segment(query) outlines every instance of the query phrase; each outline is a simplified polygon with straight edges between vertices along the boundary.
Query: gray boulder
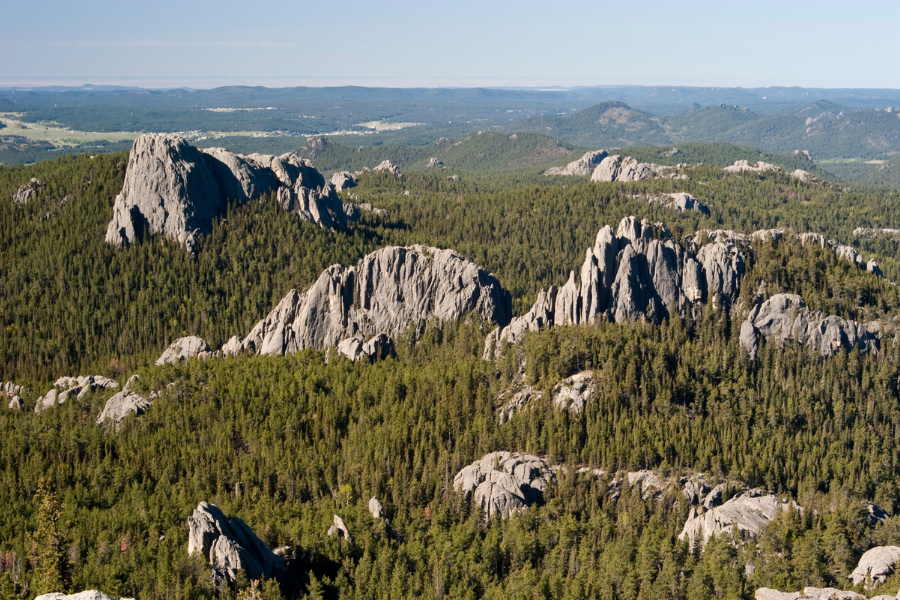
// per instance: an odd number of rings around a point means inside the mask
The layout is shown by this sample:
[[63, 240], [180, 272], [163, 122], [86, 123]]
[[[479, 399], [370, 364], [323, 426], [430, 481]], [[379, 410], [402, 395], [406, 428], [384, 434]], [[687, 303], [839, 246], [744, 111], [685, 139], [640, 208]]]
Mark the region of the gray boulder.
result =
[[878, 546], [867, 551], [863, 554], [857, 566], [848, 578], [855, 585], [864, 585], [870, 589], [885, 582], [889, 576], [895, 572], [896, 565], [900, 559], [900, 547], [894, 546]]
[[379, 334], [364, 342], [362, 337], [357, 335], [340, 341], [337, 346], [338, 351], [352, 361], [366, 360], [371, 361], [380, 360], [391, 356], [394, 352], [393, 340], [388, 336], [384, 334]]
[[725, 167], [724, 171], [728, 173], [734, 173], [753, 172], [758, 173], [777, 172], [781, 171], [780, 167], [759, 160], [755, 165], [751, 165], [748, 160], [738, 160], [732, 165]]
[[0, 398], [5, 399], [9, 399], [7, 407], [12, 410], [22, 410], [24, 407], [24, 402], [20, 396], [27, 391], [24, 387], [9, 381], [0, 384]]
[[543, 175], [580, 176], [587, 176], [592, 174], [598, 164], [602, 162], [608, 155], [608, 152], [604, 150], [586, 152], [582, 157], [569, 163], [563, 167], [553, 167], [546, 170]]
[[[454, 321], [473, 311], [485, 321], [505, 325], [509, 322], [509, 300], [495, 277], [453, 251], [416, 245], [409, 247], [387, 247], [367, 255], [354, 267], [345, 268], [338, 265], [327, 268], [309, 290], [302, 294], [292, 289], [269, 315], [258, 323], [240, 343], [232, 339], [223, 350], [228, 356], [247, 350], [262, 354], [288, 354], [306, 348], [322, 349], [334, 347], [347, 338], [369, 338], [362, 349], [366, 354], [386, 356], [393, 344], [387, 338], [399, 336], [410, 325], [435, 319], [441, 322]], [[353, 343], [347, 342], [348, 351]]]
[[384, 508], [380, 501], [376, 497], [372, 497], [368, 504], [369, 511], [373, 518], [378, 519], [383, 519], [385, 516]]
[[552, 395], [554, 407], [560, 410], [567, 410], [575, 414], [581, 413], [586, 404], [593, 399], [595, 391], [595, 384], [592, 371], [582, 371], [558, 383], [552, 390]]
[[242, 520], [236, 517], [227, 518], [217, 506], [202, 501], [187, 520], [189, 530], [188, 555], [198, 553], [206, 559], [218, 581], [234, 581], [237, 570], [244, 570], [249, 580], [279, 578], [284, 574], [285, 566], [284, 559], [271, 551]]
[[145, 398], [133, 390], [134, 383], [139, 379], [139, 375], [133, 375], [129, 379], [123, 389], [108, 400], [97, 420], [97, 425], [102, 425], [108, 421], [117, 429], [122, 425], [129, 414], [141, 415], [151, 406], [156, 397], [156, 393], [151, 393], [149, 397]]
[[342, 172], [337, 172], [332, 175], [331, 182], [337, 192], [343, 191], [357, 186], [357, 176], [347, 171], [340, 171]]
[[278, 203], [285, 210], [326, 228], [345, 229], [352, 210], [347, 210], [329, 183], [306, 161], [293, 154], [287, 154], [279, 157], [255, 154], [244, 156], [219, 148], [202, 151], [188, 144], [180, 136], [168, 134], [143, 134], [136, 139], [130, 154], [123, 187], [114, 204], [112, 219], [107, 228], [106, 241], [120, 247], [134, 242], [145, 231], [171, 238], [192, 251], [199, 238], [211, 229], [213, 219], [221, 215], [231, 201], [241, 203], [275, 192]]
[[327, 533], [329, 537], [338, 536], [343, 540], [349, 543], [352, 543], [352, 537], [347, 527], [342, 518], [337, 515], [333, 515], [333, 523]]
[[501, 451], [488, 454], [481, 459], [462, 469], [454, 478], [453, 484], [455, 489], [464, 493], [467, 498], [473, 497], [476, 504], [482, 509], [487, 520], [497, 517], [506, 518], [511, 514], [532, 505], [543, 501], [543, 495], [548, 486], [556, 482], [555, 475], [545, 460], [531, 455], [505, 452]]
[[169, 346], [155, 363], [158, 366], [168, 363], [173, 363], [190, 358], [199, 356], [209, 352], [210, 348], [203, 339], [195, 336], [186, 336], [178, 339]]
[[435, 168], [443, 165], [442, 161], [441, 161], [435, 157], [431, 157], [433, 158], [430, 158], [428, 163], [425, 168]]
[[709, 208], [700, 202], [698, 199], [687, 193], [671, 193], [655, 196], [650, 196], [647, 201], [652, 204], [655, 203], [662, 207], [671, 209], [678, 213], [690, 211], [700, 212], [705, 215], [710, 215]]

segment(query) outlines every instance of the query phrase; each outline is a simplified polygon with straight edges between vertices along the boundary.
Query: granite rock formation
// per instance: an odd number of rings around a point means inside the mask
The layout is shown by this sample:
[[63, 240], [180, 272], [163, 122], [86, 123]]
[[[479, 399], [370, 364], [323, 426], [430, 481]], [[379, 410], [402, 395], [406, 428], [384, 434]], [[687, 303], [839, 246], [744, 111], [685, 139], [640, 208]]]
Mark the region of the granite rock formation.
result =
[[226, 355], [234, 355], [247, 350], [260, 354], [288, 354], [306, 348], [322, 349], [337, 346], [342, 340], [356, 336], [367, 339], [373, 353], [386, 351], [386, 341], [379, 334], [396, 338], [410, 325], [436, 319], [443, 322], [456, 320], [470, 312], [476, 312], [485, 322], [503, 325], [509, 322], [509, 298], [495, 277], [453, 251], [416, 245], [409, 247], [386, 247], [367, 255], [355, 267], [330, 266], [304, 294], [292, 289], [268, 316], [256, 324], [244, 339], [232, 338], [222, 349]]
[[363, 360], [374, 361], [386, 358], [394, 354], [394, 347], [393, 340], [388, 336], [382, 333], [372, 337], [368, 341], [364, 341], [362, 337], [357, 335], [340, 341], [337, 346], [338, 351], [352, 361], [358, 361]]
[[648, 203], [655, 203], [662, 207], [671, 209], [678, 213], [689, 211], [696, 211], [708, 216], [710, 212], [708, 207], [700, 202], [698, 199], [687, 193], [671, 193], [651, 196], [648, 197]]
[[387, 172], [391, 174], [398, 179], [402, 179], [402, 174], [397, 166], [389, 160], [385, 160], [371, 170], [374, 172]]
[[0, 384], [0, 398], [4, 403], [8, 398], [7, 407], [12, 410], [22, 410], [24, 407], [24, 402], [21, 397], [22, 393], [26, 393], [26, 389], [24, 387], [8, 381], [4, 383]]
[[535, 456], [501, 451], [488, 454], [481, 459], [464, 468], [453, 479], [454, 489], [461, 491], [468, 497], [473, 496], [476, 504], [480, 506], [487, 520], [497, 517], [506, 518], [512, 513], [542, 501], [544, 492], [548, 486], [555, 482], [555, 476], [549, 465], [545, 460]]
[[188, 144], [180, 136], [168, 134], [143, 134], [136, 139], [130, 154], [123, 188], [115, 201], [112, 219], [107, 227], [106, 241], [119, 247], [132, 243], [145, 232], [164, 235], [192, 251], [199, 238], [210, 230], [213, 219], [221, 215], [231, 201], [241, 203], [274, 192], [281, 207], [303, 219], [312, 221], [323, 227], [340, 230], [347, 228], [348, 214], [354, 214], [353, 207], [345, 207], [333, 188], [310, 163], [293, 154], [286, 154], [278, 157], [256, 154], [244, 156], [219, 148], [200, 150]]
[[563, 167], [553, 167], [546, 170], [543, 175], [580, 176], [587, 176], [592, 174], [598, 164], [608, 156], [607, 150], [598, 150], [585, 153], [582, 157], [569, 163]]
[[484, 357], [489, 360], [502, 342], [517, 343], [528, 331], [537, 331], [543, 327], [592, 323], [601, 318], [606, 318], [618, 323], [643, 318], [658, 322], [672, 310], [679, 312], [693, 311], [710, 301], [728, 310], [737, 298], [741, 278], [745, 268], [745, 255], [740, 242], [728, 239], [713, 241], [705, 238], [689, 239], [687, 246], [676, 244], [663, 229], [627, 216], [615, 232], [607, 225], [599, 231], [593, 248], [587, 250], [579, 277], [573, 270], [563, 288], [553, 287], [539, 293], [537, 300], [529, 312], [512, 320], [506, 328], [496, 329], [486, 338]]
[[593, 377], [593, 371], [582, 371], [562, 381], [552, 389], [553, 404], [556, 409], [569, 411], [578, 415], [593, 398], [595, 391], [595, 385]]
[[678, 173], [679, 166], [673, 167], [665, 166], [649, 163], [641, 163], [631, 157], [623, 157], [619, 155], [611, 155], [603, 158], [592, 172], [590, 181], [601, 182], [628, 182], [654, 178], [688, 179], [687, 175]]
[[35, 408], [35, 413], [40, 413], [53, 406], [64, 404], [69, 398], [81, 398], [91, 390], [100, 389], [114, 389], [118, 387], [118, 382], [102, 376], [94, 376], [62, 377], [55, 382], [54, 387], [43, 396], [38, 399]]
[[141, 415], [151, 406], [156, 397], [156, 393], [151, 393], [147, 398], [134, 391], [134, 383], [139, 379], [139, 375], [132, 375], [126, 383], [122, 390], [111, 397], [105, 405], [97, 420], [97, 425], [102, 425], [108, 421], [117, 429], [122, 425], [129, 414]]
[[755, 306], [741, 326], [740, 343], [752, 358], [756, 356], [760, 341], [775, 341], [782, 345], [790, 341], [800, 345], [812, 347], [820, 357], [830, 356], [840, 349], [851, 349], [856, 347], [864, 352], [878, 349], [878, 323], [860, 323], [849, 321], [837, 316], [825, 316], [819, 312], [814, 312], [808, 309], [800, 296], [792, 294], [776, 294], [764, 302]]
[[740, 531], [753, 536], [758, 535], [764, 526], [774, 519], [781, 510], [786, 510], [790, 507], [796, 509], [800, 508], [795, 502], [783, 500], [772, 494], [764, 494], [760, 489], [751, 489], [738, 494], [723, 504], [709, 509], [702, 507], [692, 507], [690, 514], [678, 538], [682, 540], [687, 539], [692, 549], [696, 545], [705, 546], [709, 539], [723, 533], [731, 535], [735, 527]]
[[189, 529], [188, 554], [199, 553], [206, 559], [218, 581], [234, 581], [237, 570], [243, 569], [249, 580], [278, 578], [284, 574], [285, 566], [284, 559], [271, 551], [242, 520], [236, 517], [229, 518], [216, 506], [202, 501], [187, 520]]
[[900, 562], [900, 546], [878, 546], [867, 551], [863, 554], [857, 566], [849, 577], [854, 586], [863, 584], [870, 589], [886, 581], [889, 576], [894, 573], [898, 562]]
[[332, 174], [331, 183], [334, 187], [335, 191], [340, 192], [357, 186], [358, 182], [356, 175], [347, 171], [343, 171]]
[[36, 195], [40, 188], [44, 186], [46, 182], [37, 178], [32, 177], [29, 182], [19, 187], [12, 195], [12, 199], [15, 203], [22, 204], [26, 204], [30, 199]]
[[193, 357], [204, 356], [211, 350], [203, 339], [195, 336], [186, 336], [178, 339], [170, 345], [154, 363], [158, 366], [168, 363], [173, 363]]
[[755, 172], [755, 173], [780, 172], [781, 168], [775, 165], [762, 161], [758, 161], [755, 165], [751, 165], [748, 160], [737, 160], [734, 164], [724, 168], [724, 172], [732, 173]]
[[344, 541], [352, 544], [352, 537], [343, 519], [337, 515], [333, 515], [333, 522], [327, 533], [329, 537], [338, 536]]
[[[754, 596], [755, 600], [867, 600], [866, 596], [850, 591], [846, 591], [833, 588], [822, 588], [806, 587], [800, 592], [782, 592], [774, 589], [766, 588], [761, 588], [757, 589]], [[880, 600], [887, 599], [894, 600], [894, 596], [878, 596], [870, 600]]]
[[104, 593], [97, 590], [87, 590], [78, 593], [67, 595], [63, 593], [48, 593], [37, 596], [34, 600], [116, 600], [115, 597], [108, 596]]
[[428, 162], [428, 163], [425, 168], [434, 168], [438, 167], [443, 166], [443, 163], [439, 159], [435, 157], [431, 157]]

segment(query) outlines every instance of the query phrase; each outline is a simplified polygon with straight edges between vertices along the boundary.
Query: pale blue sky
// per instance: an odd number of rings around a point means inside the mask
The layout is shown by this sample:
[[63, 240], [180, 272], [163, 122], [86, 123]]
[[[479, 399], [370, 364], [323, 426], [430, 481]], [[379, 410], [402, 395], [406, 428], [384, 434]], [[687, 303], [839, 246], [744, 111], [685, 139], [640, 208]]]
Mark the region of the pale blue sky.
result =
[[900, 0], [874, 0], [801, 2], [760, 0], [663, 2], [547, 1], [342, 2], [224, 1], [2, 1], [3, 26], [0, 41], [0, 85], [114, 83], [148, 86], [284, 85], [485, 86], [603, 85], [607, 84], [846, 87], [900, 88]]

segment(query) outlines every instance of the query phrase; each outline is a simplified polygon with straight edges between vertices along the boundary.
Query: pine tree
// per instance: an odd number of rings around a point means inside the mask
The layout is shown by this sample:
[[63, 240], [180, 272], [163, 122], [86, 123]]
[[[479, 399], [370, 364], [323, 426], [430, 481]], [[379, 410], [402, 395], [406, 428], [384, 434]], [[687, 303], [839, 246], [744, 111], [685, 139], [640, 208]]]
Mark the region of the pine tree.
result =
[[33, 536], [36, 549], [35, 561], [37, 570], [35, 582], [35, 591], [39, 594], [68, 591], [68, 578], [66, 556], [67, 541], [60, 527], [62, 507], [48, 479], [42, 478], [39, 483], [37, 498], [39, 503], [37, 518], [37, 528]]

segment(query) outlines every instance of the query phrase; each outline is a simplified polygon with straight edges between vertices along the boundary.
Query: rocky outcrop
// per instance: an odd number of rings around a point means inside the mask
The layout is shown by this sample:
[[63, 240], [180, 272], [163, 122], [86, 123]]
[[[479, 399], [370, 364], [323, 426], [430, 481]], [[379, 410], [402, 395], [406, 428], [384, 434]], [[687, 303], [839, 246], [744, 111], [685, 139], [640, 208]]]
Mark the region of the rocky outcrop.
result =
[[870, 549], [863, 554], [857, 566], [849, 577], [854, 585], [864, 585], [870, 589], [884, 582], [894, 572], [900, 557], [900, 547], [894, 546], [881, 546]]
[[168, 134], [143, 134], [136, 139], [130, 154], [123, 187], [115, 201], [112, 219], [107, 227], [106, 241], [119, 247], [132, 243], [145, 232], [162, 235], [176, 241], [192, 251], [199, 238], [211, 229], [212, 220], [222, 214], [230, 202], [241, 203], [274, 192], [281, 207], [303, 219], [331, 229], [346, 229], [351, 209], [346, 208], [334, 189], [310, 163], [293, 154], [274, 156], [255, 154], [244, 156], [219, 148], [200, 150], [188, 144], [180, 136]]
[[372, 337], [368, 341], [364, 341], [361, 336], [356, 336], [340, 341], [337, 346], [338, 351], [352, 361], [358, 361], [363, 360], [374, 361], [386, 358], [394, 353], [393, 339], [382, 333]]
[[331, 183], [334, 187], [335, 191], [339, 192], [356, 187], [358, 183], [357, 176], [349, 171], [343, 171], [332, 174]]
[[653, 178], [688, 179], [687, 175], [678, 173], [680, 166], [672, 167], [648, 163], [641, 163], [631, 157], [623, 157], [619, 155], [611, 155], [602, 159], [591, 174], [591, 181], [600, 182], [627, 182]]
[[215, 577], [220, 581], [234, 581], [237, 571], [244, 570], [249, 580], [279, 578], [284, 574], [285, 566], [283, 558], [273, 553], [253, 532], [242, 520], [236, 517], [227, 518], [217, 506], [202, 501], [187, 520], [189, 529], [188, 554], [200, 553], [212, 568]]
[[896, 236], [900, 235], [900, 229], [886, 228], [882, 228], [878, 229], [874, 228], [856, 228], [853, 232], [854, 237], [877, 237], [885, 235], [888, 236]]
[[19, 187], [12, 195], [12, 199], [15, 203], [22, 204], [27, 204], [28, 201], [36, 195], [40, 188], [44, 186], [46, 182], [37, 178], [32, 177], [29, 182]]
[[139, 380], [139, 375], [132, 375], [121, 391], [111, 397], [106, 403], [97, 420], [97, 425], [102, 425], [108, 421], [117, 429], [122, 425], [129, 414], [141, 415], [151, 406], [156, 397], [156, 393], [151, 393], [147, 398], [133, 390], [135, 382]]
[[55, 383], [53, 388], [37, 400], [35, 412], [39, 413], [53, 406], [64, 404], [68, 400], [72, 398], [81, 398], [91, 390], [100, 389], [114, 389], [118, 387], [118, 382], [96, 374], [95, 376], [60, 377]]
[[[866, 596], [850, 591], [839, 590], [835, 588], [823, 588], [805, 587], [802, 592], [781, 592], [777, 590], [768, 588], [761, 588], [757, 589], [754, 596], [755, 600], [867, 600]], [[894, 600], [894, 596], [879, 596], [870, 600], [878, 600], [887, 599]]]
[[442, 161], [441, 161], [435, 157], [431, 157], [429, 160], [428, 165], [427, 163], [426, 168], [434, 168], [438, 167], [443, 166], [443, 165]]
[[372, 497], [368, 503], [368, 507], [369, 511], [373, 518], [378, 519], [382, 519], [385, 517], [385, 513], [384, 508], [380, 501], [376, 497]]
[[8, 408], [12, 410], [22, 410], [24, 407], [24, 402], [20, 396], [25, 393], [27, 389], [10, 381], [0, 384], [0, 400], [6, 403]]
[[809, 172], [801, 169], [796, 169], [791, 173], [791, 177], [798, 180], [803, 183], [809, 183], [811, 180], [811, 176]]
[[497, 517], [506, 518], [511, 514], [532, 505], [543, 501], [543, 495], [548, 486], [555, 482], [555, 476], [548, 463], [543, 459], [531, 455], [501, 451], [488, 454], [481, 459], [464, 468], [454, 477], [453, 484], [455, 489], [464, 493], [468, 499], [471, 496], [484, 513], [487, 520]]
[[171, 344], [154, 363], [158, 366], [168, 363], [173, 363], [190, 358], [204, 355], [210, 351], [209, 347], [203, 339], [195, 336], [189, 336], [180, 338]]
[[696, 198], [686, 193], [671, 193], [652, 196], [648, 196], [648, 203], [652, 204], [655, 203], [664, 208], [671, 209], [678, 213], [689, 211], [695, 211], [708, 216], [710, 213], [709, 208], [703, 204]]
[[498, 420], [501, 425], [518, 413], [524, 409], [533, 407], [533, 404], [541, 399], [543, 394], [540, 390], [532, 386], [525, 386], [521, 389], [508, 390], [499, 395], [498, 400], [500, 407], [498, 411]]
[[35, 600], [116, 600], [115, 597], [109, 596], [102, 592], [95, 590], [89, 590], [67, 595], [63, 593], [49, 593], [40, 595], [35, 598]]
[[679, 535], [679, 540], [688, 540], [690, 547], [705, 546], [709, 539], [724, 533], [729, 535], [733, 533], [735, 527], [740, 531], [751, 536], [756, 536], [762, 531], [763, 527], [775, 518], [781, 510], [786, 510], [790, 507], [800, 509], [795, 502], [780, 499], [773, 494], [764, 494], [760, 489], [751, 489], [738, 494], [723, 504], [707, 510], [703, 507], [692, 507], [689, 517]]
[[619, 323], [644, 318], [657, 322], [674, 310], [679, 313], [689, 310], [695, 311], [709, 300], [728, 310], [737, 298], [740, 281], [745, 269], [745, 257], [742, 242], [724, 238], [714, 241], [706, 236], [689, 237], [686, 246], [676, 244], [661, 226], [657, 227], [632, 217], [621, 220], [616, 233], [607, 225], [598, 232], [593, 248], [587, 250], [578, 278], [573, 270], [566, 284], [560, 289], [553, 287], [538, 294], [537, 300], [529, 312], [512, 320], [508, 326], [491, 332], [486, 339], [484, 357], [489, 360], [503, 342], [516, 343], [528, 332], [554, 326], [588, 324], [602, 318]]
[[755, 173], [780, 172], [781, 168], [775, 165], [762, 161], [758, 161], [755, 166], [750, 164], [749, 160], [737, 160], [734, 164], [724, 168], [724, 172], [732, 173], [755, 172]]
[[740, 344], [752, 358], [756, 356], [760, 341], [774, 341], [782, 345], [788, 342], [792, 342], [813, 348], [820, 357], [827, 357], [842, 349], [858, 348], [863, 352], [876, 350], [878, 346], [878, 323], [860, 323], [846, 320], [837, 316], [825, 316], [820, 312], [813, 312], [808, 309], [800, 296], [792, 294], [776, 294], [764, 302], [754, 307], [741, 327]]
[[322, 349], [337, 346], [342, 340], [356, 336], [368, 338], [372, 353], [384, 352], [387, 347], [386, 340], [378, 335], [396, 338], [410, 325], [435, 319], [442, 322], [455, 320], [472, 311], [489, 323], [505, 324], [509, 322], [509, 298], [495, 277], [453, 251], [416, 245], [409, 247], [387, 247], [367, 255], [353, 267], [332, 266], [325, 270], [314, 284], [304, 294], [292, 289], [269, 315], [258, 323], [243, 340], [231, 339], [222, 350], [228, 356], [248, 350], [261, 354], [288, 354], [306, 348]]
[[583, 371], [561, 381], [552, 389], [553, 406], [560, 410], [567, 410], [578, 415], [593, 398], [595, 391], [595, 385], [592, 371]]
[[352, 537], [347, 527], [342, 518], [337, 515], [333, 515], [333, 522], [326, 534], [330, 537], [338, 536], [343, 540], [349, 543], [352, 543]]
[[391, 174], [398, 179], [402, 179], [402, 174], [397, 166], [389, 160], [385, 160], [371, 170], [374, 172], [387, 172]]
[[607, 150], [598, 150], [585, 153], [582, 157], [569, 163], [563, 167], [553, 167], [546, 170], [543, 175], [580, 176], [587, 176], [592, 174], [598, 164], [604, 160], [608, 155]]

